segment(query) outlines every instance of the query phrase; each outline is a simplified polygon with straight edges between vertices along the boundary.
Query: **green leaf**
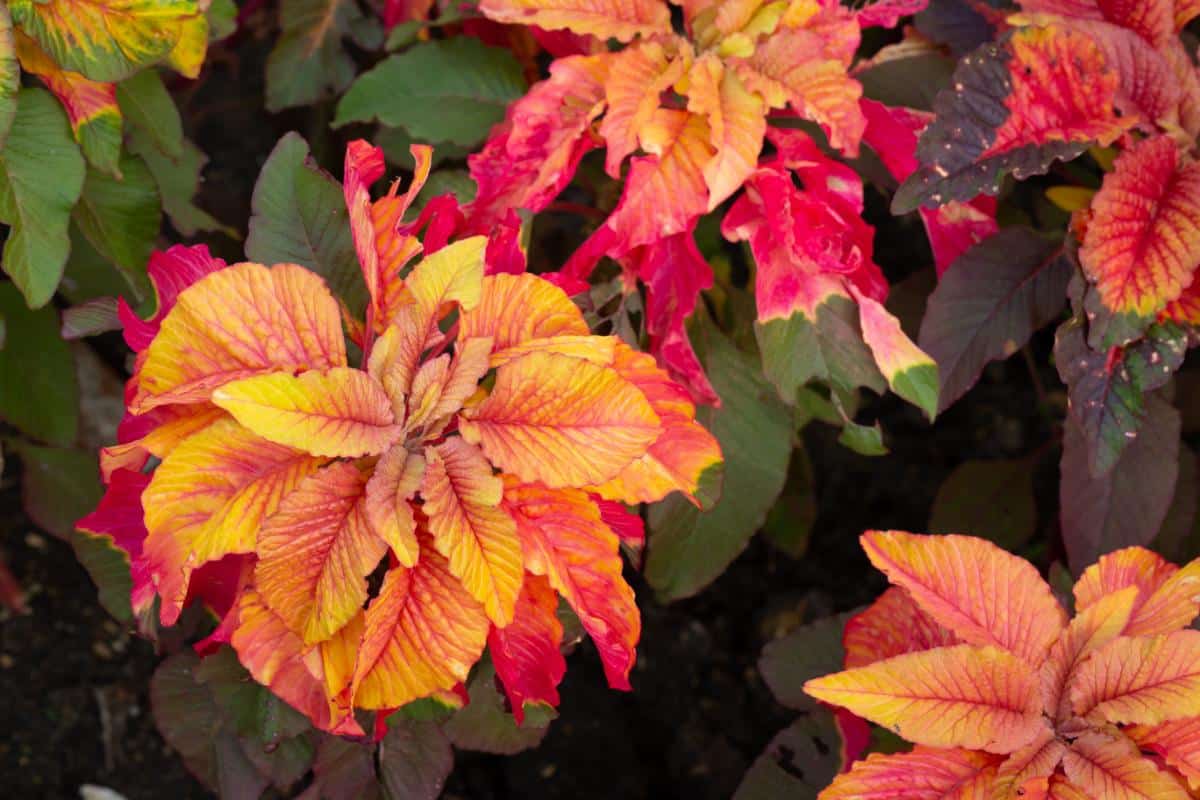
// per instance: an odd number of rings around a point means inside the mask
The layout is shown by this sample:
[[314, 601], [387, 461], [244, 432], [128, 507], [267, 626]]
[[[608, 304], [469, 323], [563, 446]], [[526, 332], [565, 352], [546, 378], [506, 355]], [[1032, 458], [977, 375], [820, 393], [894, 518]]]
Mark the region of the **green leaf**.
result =
[[936, 94], [950, 85], [956, 61], [937, 51], [901, 58], [889, 59], [856, 73], [856, 77], [862, 84], [865, 97], [879, 101], [891, 106], [902, 106], [925, 111], [932, 111]]
[[450, 742], [436, 723], [410, 720], [403, 720], [391, 726], [378, 748], [379, 770], [384, 789], [384, 796], [390, 800], [436, 800], [441, 794], [443, 786], [453, 767], [454, 755]]
[[20, 88], [20, 68], [16, 55], [12, 20], [6, 5], [0, 5], [0, 148], [3, 148], [16, 116], [18, 105], [17, 99]]
[[110, 537], [90, 535], [74, 530], [69, 537], [76, 557], [88, 573], [98, 590], [98, 599], [103, 608], [120, 623], [129, 624], [134, 620], [130, 600], [132, 588], [129, 557], [124, 551], [114, 545]]
[[476, 666], [467, 686], [470, 702], [443, 725], [443, 731], [456, 748], [505, 755], [512, 755], [537, 746], [545, 736], [552, 717], [540, 717], [532, 704], [528, 706], [524, 723], [519, 727], [511, 713], [505, 710], [505, 699], [497, 692], [494, 666], [486, 658]]
[[838, 440], [842, 445], [861, 455], [872, 457], [886, 455], [889, 451], [883, 439], [883, 433], [878, 421], [872, 425], [866, 425], [845, 419]]
[[307, 143], [297, 133], [288, 133], [280, 140], [264, 165], [254, 189], [245, 254], [250, 260], [267, 264], [290, 262], [309, 268], [325, 279], [336, 296], [346, 302], [351, 311], [357, 313], [366, 305], [366, 288], [355, 253], [341, 186], [310, 157]]
[[272, 747], [284, 739], [294, 737], [311, 730], [308, 719], [251, 678], [231, 648], [222, 648], [211, 656], [203, 659], [195, 671], [195, 680], [206, 685], [240, 736], [249, 737], [268, 747]]
[[1154, 542], [1154, 549], [1173, 562], [1186, 563], [1200, 555], [1200, 519], [1197, 515], [1197, 508], [1200, 503], [1200, 466], [1193, 450], [1185, 444], [1180, 446], [1178, 476], [1169, 511]]
[[85, 169], [84, 159], [72, 136], [65, 112], [49, 93], [40, 89], [23, 89], [19, 94], [19, 103], [14, 124], [0, 155], [0, 221], [12, 226], [3, 250], [3, 268], [20, 289], [30, 307], [39, 308], [50, 300], [61, 278], [69, 252], [68, 224], [71, 212], [83, 188]]
[[136, 303], [141, 301], [149, 289], [148, 283], [136, 286], [97, 251], [81, 233], [77, 224], [72, 223], [69, 230], [71, 250], [59, 291], [73, 303], [81, 303], [95, 298], [125, 296]]
[[0, 283], [0, 315], [5, 319], [7, 334], [4, 347], [0, 352], [0, 417], [33, 438], [55, 445], [69, 446], [75, 441], [78, 425], [78, 384], [71, 352], [60, 336], [58, 313], [51, 308], [29, 310], [13, 284]]
[[1101, 555], [1124, 547], [1149, 544], [1159, 531], [1174, 495], [1179, 470], [1180, 414], [1158, 393], [1146, 396], [1146, 414], [1140, 430], [1107, 473], [1096, 477], [1089, 468], [1088, 447], [1079, 421], [1074, 414], [1066, 418], [1061, 466], [1060, 500], [1062, 533], [1071, 569], [1077, 575]]
[[15, 450], [20, 456], [23, 466], [22, 494], [26, 514], [42, 529], [60, 538], [67, 539], [75, 528], [75, 522], [92, 511], [101, 499], [103, 493], [96, 456], [88, 451], [60, 448], [41, 447], [22, 442], [16, 445]]
[[1029, 540], [1036, 531], [1036, 510], [1033, 492], [1033, 477], [1034, 463], [1029, 459], [967, 460], [955, 468], [940, 486], [932, 508], [929, 529], [929, 533], [953, 533], [966, 534], [988, 539], [1006, 549], [1015, 550]]
[[1073, 270], [1068, 258], [1063, 255], [1061, 243], [1050, 241], [1025, 227], [1006, 228], [970, 248], [948, 268], [928, 300], [918, 339], [919, 346], [938, 364], [940, 376], [940, 410], [945, 410], [973, 386], [988, 363], [1011, 356], [1027, 343], [1034, 332], [1063, 314], [1067, 286]]
[[186, 139], [182, 140], [181, 155], [176, 159], [163, 153], [152, 144], [147, 134], [136, 129], [130, 136], [128, 145], [129, 151], [141, 157], [152, 174], [161, 196], [164, 210], [176, 230], [184, 236], [190, 237], [201, 231], [219, 231], [233, 238], [240, 238], [239, 232], [223, 224], [193, 202], [208, 158], [194, 143]]
[[80, 231], [97, 251], [118, 269], [130, 283], [143, 289], [147, 286], [146, 267], [160, 230], [162, 217], [162, 205], [156, 183], [144, 161], [130, 154], [123, 154], [120, 165], [123, 178], [119, 180], [89, 167], [80, 201], [73, 214]]
[[792, 453], [787, 479], [782, 494], [769, 513], [762, 532], [774, 545], [793, 558], [801, 558], [806, 551], [817, 512], [817, 507], [812, 464], [803, 446], [797, 446]]
[[758, 661], [758, 670], [777, 701], [784, 706], [799, 711], [814, 711], [820, 705], [803, 691], [803, 684], [810, 679], [841, 671], [843, 667], [844, 653], [842, 643], [843, 630], [848, 619], [857, 612], [852, 611], [824, 618], [796, 628], [784, 636], [766, 644]]
[[776, 800], [780, 798], [793, 798], [797, 800], [815, 800], [820, 789], [827, 787], [841, 769], [842, 740], [831, 713], [824, 709], [802, 717], [775, 737], [767, 748], [750, 767], [734, 795], [733, 800]]
[[707, 373], [722, 402], [721, 409], [699, 408], [698, 420], [717, 437], [725, 458], [724, 490], [712, 509], [703, 513], [677, 494], [648, 509], [649, 541], [645, 577], [665, 601], [691, 596], [713, 581], [746, 547], [751, 536], [764, 524], [768, 513], [782, 491], [792, 447], [792, 414], [763, 380], [754, 358], [735, 349], [712, 325], [705, 326], [693, 340], [700, 348]]
[[281, 35], [266, 62], [266, 108], [275, 111], [294, 106], [309, 105], [341, 92], [351, 83], [357, 71], [355, 62], [343, 45], [343, 39], [351, 38], [364, 49], [373, 50], [383, 44], [382, 28], [377, 20], [364, 14], [353, 0], [283, 0], [280, 6]]
[[222, 40], [233, 34], [237, 28], [237, 21], [238, 9], [234, 0], [212, 0], [209, 5], [206, 14], [209, 26], [209, 41], [214, 42]]
[[182, 123], [178, 109], [162, 81], [160, 73], [154, 69], [146, 69], [117, 84], [116, 93], [118, 104], [124, 117], [132, 126], [146, 135], [159, 151], [173, 158], [180, 158], [183, 153], [183, 134]]
[[398, 55], [391, 56], [357, 79], [339, 103], [333, 126], [377, 120], [388, 126], [405, 128], [416, 139], [433, 142], [447, 141], [465, 145], [478, 144], [485, 139], [491, 127], [502, 120], [509, 103], [523, 96], [526, 86], [520, 64], [509, 51], [491, 47], [472, 37], [457, 37], [452, 39], [424, 42]]
[[862, 337], [857, 306], [847, 295], [830, 293], [816, 306], [813, 317], [798, 311], [788, 318], [755, 323], [755, 331], [762, 358], [763, 370], [787, 402], [794, 403], [798, 390], [811, 380], [821, 380], [846, 393], [863, 386], [882, 394], [887, 385]]
[[405, 129], [380, 126], [374, 140], [376, 145], [383, 148], [388, 161], [408, 170], [412, 170], [413, 164], [410, 148], [411, 144], [427, 144], [434, 145], [431, 165], [435, 168], [445, 160], [464, 160], [471, 152], [471, 148], [447, 142], [434, 142], [416, 139]]

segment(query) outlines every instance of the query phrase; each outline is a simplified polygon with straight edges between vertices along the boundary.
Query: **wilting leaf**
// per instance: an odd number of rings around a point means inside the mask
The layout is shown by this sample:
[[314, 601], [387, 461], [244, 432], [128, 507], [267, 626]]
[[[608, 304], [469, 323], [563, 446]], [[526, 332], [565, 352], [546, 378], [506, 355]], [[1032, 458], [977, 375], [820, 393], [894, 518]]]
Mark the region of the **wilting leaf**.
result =
[[307, 143], [298, 134], [290, 133], [282, 138], [266, 161], [255, 185], [246, 246], [246, 257], [264, 264], [295, 263], [308, 268], [325, 278], [334, 294], [348, 304], [353, 312], [362, 309], [366, 300], [366, 290], [355, 253], [341, 186], [311, 159]]
[[281, 34], [267, 60], [266, 108], [271, 111], [302, 105], [311, 105], [332, 94], [340, 93], [351, 83], [356, 72], [356, 63], [344, 47], [343, 40], [349, 37], [365, 49], [372, 50], [382, 44], [382, 30], [377, 20], [364, 15], [357, 4], [348, 0], [285, 0], [280, 4]]
[[68, 224], [71, 212], [83, 189], [85, 169], [84, 160], [71, 134], [65, 113], [49, 93], [39, 89], [25, 89], [20, 92], [16, 120], [0, 155], [0, 220], [11, 226], [3, 251], [3, 268], [23, 294], [30, 307], [40, 307], [48, 302], [60, 281], [69, 252]]
[[5, 345], [0, 350], [0, 417], [32, 437], [55, 445], [68, 446], [74, 443], [78, 425], [78, 388], [73, 359], [65, 342], [60, 338], [58, 315], [53, 309], [30, 310], [14, 286], [0, 283], [0, 315], [4, 318], [6, 329]]
[[1178, 471], [1180, 420], [1178, 412], [1161, 396], [1153, 394], [1146, 396], [1146, 414], [1139, 431], [1108, 472], [1096, 478], [1091, 470], [1086, 434], [1075, 416], [1068, 416], [1065, 429], [1061, 474], [1060, 500], [1063, 537], [1072, 570], [1077, 573], [1104, 553], [1120, 548], [1152, 541], [1164, 519], [1175, 488]]
[[483, 141], [491, 127], [504, 119], [506, 106], [524, 94], [526, 88], [520, 64], [508, 51], [488, 46], [474, 37], [458, 37], [448, 40], [435, 40], [419, 44], [401, 54], [392, 56], [357, 79], [339, 103], [334, 125], [377, 120], [386, 125], [405, 129], [416, 139], [433, 142], [447, 141], [462, 145], [473, 145]]
[[928, 528], [931, 533], [969, 533], [992, 541], [1006, 549], [1018, 548], [1032, 537], [1036, 530], [1036, 510], [1033, 491], [1033, 462], [1028, 459], [965, 461], [952, 471], [939, 488], [932, 510]]
[[929, 298], [917, 343], [938, 364], [940, 380], [939, 409], [944, 411], [973, 386], [987, 363], [1011, 356], [1028, 342], [1033, 333], [1059, 316], [1065, 304], [1066, 288], [1073, 269], [1058, 245], [1025, 228], [1007, 228], [977, 244], [952, 263]]
[[666, 600], [691, 596], [715, 579], [746, 547], [752, 534], [762, 525], [783, 488], [791, 446], [792, 430], [790, 413], [771, 388], [762, 381], [758, 366], [711, 327], [705, 335], [707, 372], [723, 402], [720, 410], [705, 406], [698, 411], [698, 420], [716, 436], [726, 461], [723, 491], [716, 505], [703, 513], [681, 496], [673, 495], [649, 510], [650, 540], [645, 568], [647, 580]]

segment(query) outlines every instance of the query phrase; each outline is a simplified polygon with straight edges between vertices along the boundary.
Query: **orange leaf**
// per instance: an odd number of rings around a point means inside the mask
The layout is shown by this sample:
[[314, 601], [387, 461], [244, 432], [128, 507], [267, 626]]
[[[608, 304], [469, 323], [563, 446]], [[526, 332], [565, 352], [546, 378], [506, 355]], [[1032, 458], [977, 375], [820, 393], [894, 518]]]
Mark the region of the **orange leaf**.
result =
[[616, 349], [619, 339], [614, 336], [584, 335], [569, 335], [543, 339], [533, 339], [492, 353], [490, 357], [490, 367], [498, 367], [530, 353], [538, 352], [563, 355], [586, 360], [599, 365], [613, 365]]
[[[1050, 780], [1046, 800], [1094, 800], [1093, 798], [1071, 783], [1063, 775], [1055, 775]], [[1037, 800], [1035, 797], [1030, 800]]]
[[545, 576], [526, 575], [515, 608], [512, 622], [504, 627], [492, 626], [488, 638], [488, 650], [511, 704], [512, 710], [518, 724], [523, 723], [525, 703], [543, 703], [555, 708], [559, 702], [557, 687], [565, 673], [565, 660], [560, 649], [563, 627], [557, 616], [558, 598]]
[[1096, 563], [1086, 568], [1073, 588], [1077, 613], [1081, 613], [1108, 595], [1132, 586], [1137, 588], [1138, 605], [1155, 592], [1179, 569], [1155, 553], [1143, 547], [1128, 547], [1102, 555]]
[[198, 405], [162, 406], [142, 416], [127, 415], [118, 428], [118, 440], [123, 443], [102, 448], [100, 452], [101, 474], [106, 484], [117, 469], [142, 470], [151, 455], [162, 460], [183, 440], [227, 416], [223, 410], [207, 404]]
[[416, 535], [416, 523], [411, 502], [420, 487], [426, 467], [425, 459], [421, 454], [410, 452], [399, 444], [389, 450], [379, 459], [365, 489], [364, 510], [374, 532], [387, 543], [401, 564], [410, 567], [416, 563], [419, 553]]
[[966, 800], [960, 791], [981, 776], [992, 777], [996, 762], [994, 756], [962, 749], [937, 749], [918, 747], [911, 752], [886, 755], [875, 753], [853, 764], [849, 771], [836, 777], [830, 786], [819, 794], [819, 800], [946, 800]]
[[[613, 367], [620, 376], [640, 389], [661, 421], [662, 431], [645, 453], [626, 467], [613, 479], [589, 489], [602, 497], [630, 504], [657, 501], [673, 491], [680, 491], [698, 504], [696, 497], [703, 476], [722, 465], [721, 447], [713, 436], [695, 421], [695, 408], [686, 391], [657, 366], [654, 358], [619, 342], [616, 346]], [[710, 502], [715, 498], [704, 498]]]
[[1068, 746], [1057, 739], [1054, 732], [1048, 726], [1043, 728], [1039, 736], [1027, 746], [1013, 753], [999, 768], [988, 800], [1017, 800], [1028, 797], [1027, 786], [1031, 783], [1048, 787], [1049, 780], [1056, 770]]
[[453, 359], [444, 354], [422, 365], [415, 374], [407, 404], [406, 428], [411, 431], [425, 427], [427, 439], [434, 431], [440, 431], [448, 416], [460, 410], [464, 402], [477, 391], [479, 382], [491, 368], [489, 358], [493, 342], [487, 338], [472, 338], [458, 341]]
[[1172, 574], [1164, 583], [1137, 608], [1125, 632], [1128, 636], [1142, 636], [1168, 633], [1190, 626], [1200, 612], [1200, 560], [1195, 560]]
[[516, 522], [529, 572], [547, 577], [551, 585], [574, 609], [599, 652], [609, 684], [615, 688], [630, 689], [628, 677], [635, 659], [635, 647], [640, 635], [641, 624], [632, 589], [623, 581], [618, 536], [603, 522], [599, 508], [583, 492], [574, 490], [553, 490], [537, 485], [520, 485], [509, 481], [505, 491], [505, 505]]
[[426, 449], [427, 467], [421, 489], [425, 511], [435, 547], [449, 562], [450, 571], [485, 609], [492, 622], [501, 627], [510, 623], [523, 575], [521, 548], [514, 521], [500, 505], [503, 494], [503, 483], [479, 450], [460, 437], [451, 437], [441, 444]]
[[671, 32], [670, 16], [667, 3], [662, 0], [483, 0], [478, 7], [487, 17], [506, 24], [532, 25], [548, 29], [568, 29], [576, 33], [593, 35], [602, 40], [612, 38], [627, 42], [635, 37]]
[[233, 415], [241, 425], [268, 440], [321, 456], [355, 457], [382, 453], [402, 434], [402, 426], [395, 424], [391, 403], [379, 383], [362, 371], [346, 367], [337, 367], [324, 371], [309, 371], [296, 376], [282, 372], [256, 376], [225, 384], [213, 393], [213, 402]]
[[352, 685], [355, 706], [371, 709], [395, 708], [465, 681], [471, 668], [483, 651], [489, 626], [485, 612], [450, 572], [448, 563], [427, 538], [422, 536], [420, 558], [413, 568], [395, 567], [387, 573], [379, 594], [367, 609], [365, 629]]
[[226, 383], [266, 372], [332, 368], [347, 364], [338, 305], [318, 275], [294, 264], [280, 264], [271, 268], [244, 262], [210, 274], [184, 290], [146, 351], [136, 393], [129, 404], [132, 413], [141, 413], [158, 405], [207, 401], [214, 389]]
[[192, 571], [200, 566], [229, 554], [253, 552], [261, 525], [278, 508], [281, 499], [321, 465], [322, 461], [288, 447], [267, 442], [226, 417], [182, 441], [154, 471], [142, 498], [148, 535], [144, 544], [145, 557], [162, 600], [161, 619], [166, 626], [176, 622], [186, 597]]
[[902, 654], [927, 650], [962, 643], [953, 633], [945, 629], [913, 602], [906, 589], [895, 586], [889, 588], [870, 606], [847, 621], [843, 637], [845, 656], [844, 666], [849, 669], [863, 666]]
[[270, 688], [272, 692], [306, 715], [319, 729], [346, 736], [364, 736], [347, 704], [340, 704], [330, 697], [326, 686], [324, 669], [320, 658], [313, 660], [309, 656], [312, 651], [283, 621], [280, 617], [264, 605], [261, 598], [253, 589], [246, 589], [241, 596], [238, 608], [238, 627], [233, 633], [231, 642], [242, 664], [258, 683]]
[[1120, 591], [1107, 595], [1078, 614], [1070, 623], [1061, 637], [1052, 647], [1041, 672], [1042, 688], [1045, 712], [1058, 722], [1065, 722], [1072, 716], [1070, 700], [1066, 688], [1076, 668], [1087, 656], [1120, 636], [1128, 623], [1137, 594], [1135, 587], [1128, 587]]
[[1035, 675], [1027, 664], [1006, 651], [992, 647], [956, 646], [902, 655], [866, 666], [808, 681], [804, 691], [818, 700], [845, 708], [915, 743], [935, 747], [961, 747], [1002, 754], [1014, 752], [1031, 742], [1042, 730], [1041, 707]]
[[384, 541], [374, 534], [361, 506], [366, 478], [351, 462], [337, 462], [310, 476], [283, 500], [277, 512], [264, 525], [257, 540], [259, 559], [255, 575], [257, 587], [265, 602], [308, 645], [327, 639], [353, 617], [368, 597], [366, 580], [388, 548]]
[[1154, 751], [1187, 779], [1193, 792], [1200, 790], [1200, 716], [1192, 718], [1168, 722], [1153, 727], [1137, 726], [1125, 729], [1125, 733], [1143, 750]]
[[483, 337], [492, 338], [494, 351], [501, 352], [532, 341], [554, 337], [587, 336], [590, 332], [581, 312], [561, 288], [537, 276], [526, 274], [493, 274], [483, 279], [480, 304], [461, 315], [458, 335], [463, 338]]
[[533, 353], [498, 368], [492, 393], [479, 406], [466, 409], [460, 417], [460, 431], [469, 442], [480, 445], [492, 463], [528, 482], [541, 482], [552, 488], [598, 484], [613, 478], [643, 454], [661, 433], [660, 421], [643, 394], [613, 369], [562, 355]]
[[862, 536], [863, 547], [873, 564], [887, 575], [891, 582], [907, 589], [918, 606], [969, 644], [999, 646], [1021, 656], [1029, 663], [1038, 666], [1065, 626], [1066, 614], [1033, 566], [985, 540], [958, 535], [922, 536], [896, 531], [870, 531]]
[[1095, 283], [1106, 308], [1140, 318], [1150, 318], [1179, 296], [1192, 283], [1194, 269], [1200, 261], [1200, 164], [1182, 162], [1175, 141], [1164, 135], [1142, 141], [1120, 156], [1092, 203], [1091, 217], [1079, 251], [1079, 260], [1087, 277]]
[[742, 186], [756, 168], [766, 129], [766, 108], [761, 98], [747, 89], [734, 70], [726, 69], [715, 55], [709, 54], [697, 61], [689, 74], [688, 110], [707, 118], [710, 131], [710, 141], [716, 152], [712, 159], [702, 168], [709, 193], [707, 210], [711, 212]]
[[1134, 638], [1121, 637], [1097, 651], [1076, 670], [1069, 684], [1070, 699], [1075, 712], [1097, 725], [1106, 722], [1151, 725], [1200, 714], [1200, 631], [1186, 630], [1166, 635]]
[[1188, 800], [1189, 794], [1177, 779], [1160, 770], [1150, 761], [1142, 757], [1137, 748], [1130, 740], [1119, 734], [1113, 737], [1099, 733], [1087, 733], [1077, 739], [1064, 757], [1064, 769], [1072, 784], [1078, 787], [1086, 797], [1107, 800]]
[[661, 104], [661, 95], [682, 78], [690, 56], [690, 49], [685, 41], [672, 38], [640, 42], [613, 54], [605, 86], [605, 93], [608, 109], [598, 130], [605, 141], [606, 151], [605, 169], [611, 177], [620, 178], [622, 161], [638, 148], [639, 131], [651, 121]]

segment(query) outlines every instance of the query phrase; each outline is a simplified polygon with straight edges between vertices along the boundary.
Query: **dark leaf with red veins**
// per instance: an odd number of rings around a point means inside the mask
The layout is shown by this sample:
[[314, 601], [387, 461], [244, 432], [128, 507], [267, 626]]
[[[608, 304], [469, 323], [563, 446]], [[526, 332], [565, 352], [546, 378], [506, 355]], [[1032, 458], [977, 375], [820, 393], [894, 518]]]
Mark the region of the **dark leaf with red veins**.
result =
[[921, 137], [918, 153], [921, 166], [904, 184], [893, 198], [893, 212], [906, 213], [922, 205], [935, 206], [954, 200], [969, 200], [981, 193], [996, 194], [1004, 177], [1010, 173], [1019, 179], [1045, 173], [1054, 161], [1074, 159], [1093, 144], [1109, 145], [1134, 124], [1135, 120], [1116, 116], [1114, 108], [1119, 76], [1109, 68], [1101, 48], [1088, 37], [1059, 26], [1023, 28], [998, 43], [984, 45], [963, 60], [954, 75], [952, 88], [940, 94], [934, 106], [936, 118]]
[[1139, 431], [1112, 468], [1104, 476], [1094, 477], [1089, 468], [1088, 446], [1079, 419], [1069, 415], [1066, 422], [1061, 469], [1060, 497], [1062, 534], [1072, 572], [1078, 574], [1102, 554], [1133, 545], [1146, 545], [1154, 539], [1166, 516], [1173, 497], [1179, 468], [1180, 414], [1158, 394], [1146, 396], [1146, 412]]
[[940, 378], [940, 410], [945, 410], [973, 386], [988, 363], [1007, 358], [1026, 344], [1034, 332], [1059, 316], [1065, 307], [1066, 288], [1073, 270], [1059, 243], [1044, 238], [1028, 228], [1008, 228], [974, 246], [950, 266], [929, 298], [918, 339], [919, 346], [938, 363]]

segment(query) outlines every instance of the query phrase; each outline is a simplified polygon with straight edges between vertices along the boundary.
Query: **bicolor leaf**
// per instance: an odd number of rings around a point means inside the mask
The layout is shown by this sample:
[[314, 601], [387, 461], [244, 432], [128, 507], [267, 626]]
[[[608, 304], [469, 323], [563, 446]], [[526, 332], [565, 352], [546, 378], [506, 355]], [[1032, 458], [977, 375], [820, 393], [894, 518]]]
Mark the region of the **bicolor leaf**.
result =
[[268, 440], [320, 456], [354, 457], [384, 453], [400, 436], [403, 428], [394, 421], [391, 403], [382, 386], [365, 372], [347, 367], [334, 367], [327, 370], [311, 370], [295, 376], [283, 371], [232, 381], [217, 388], [212, 395], [213, 402], [231, 414], [241, 425]]
[[118, 300], [118, 315], [124, 329], [123, 334], [126, 344], [137, 354], [147, 349], [158, 332], [164, 319], [176, 303], [180, 293], [207, 275], [225, 268], [228, 264], [222, 259], [213, 257], [205, 244], [190, 246], [174, 245], [164, 251], [156, 251], [151, 254], [147, 266], [147, 274], [155, 293], [156, 311], [150, 319], [142, 320], [124, 298]]
[[1069, 684], [1068, 689], [1073, 710], [1096, 725], [1106, 722], [1151, 725], [1200, 714], [1200, 631], [1187, 630], [1159, 636], [1116, 639], [1097, 651], [1076, 670]]
[[322, 461], [292, 448], [266, 441], [226, 417], [209, 424], [174, 447], [155, 470], [143, 496], [148, 534], [145, 545], [145, 556], [162, 602], [160, 614], [164, 625], [173, 624], [183, 608], [192, 572], [200, 566], [229, 554], [254, 552], [259, 534], [265, 520], [279, 508], [280, 502], [321, 465]]
[[460, 431], [469, 442], [479, 445], [494, 465], [529, 482], [541, 482], [552, 488], [598, 484], [611, 479], [642, 455], [662, 432], [662, 423], [643, 393], [613, 369], [566, 356], [533, 352], [498, 369], [492, 393], [478, 406], [466, 409], [460, 417]]
[[931, 421], [936, 417], [939, 406], [938, 385], [938, 367], [930, 357], [914, 344], [902, 330], [899, 321], [878, 301], [863, 294], [851, 285], [850, 289], [858, 305], [863, 339], [872, 352], [876, 363], [893, 392], [922, 410]]
[[748, 90], [735, 70], [728, 69], [714, 56], [708, 55], [697, 61], [689, 75], [688, 110], [707, 117], [711, 143], [715, 151], [713, 158], [702, 169], [708, 189], [708, 212], [713, 210], [739, 189], [756, 168], [766, 129], [766, 108], [761, 98]]
[[1200, 789], [1200, 716], [1187, 719], [1168, 722], [1153, 727], [1137, 726], [1125, 729], [1126, 734], [1132, 739], [1139, 748], [1155, 753], [1164, 759], [1166, 763], [1182, 774], [1187, 780], [1193, 792]]
[[1122, 735], [1109, 736], [1103, 733], [1087, 733], [1077, 739], [1064, 757], [1064, 770], [1071, 783], [1087, 796], [1115, 800], [1187, 800], [1189, 794], [1184, 786], [1174, 777], [1161, 770], [1151, 761], [1142, 757], [1133, 743]]
[[503, 480], [493, 474], [492, 466], [477, 447], [467, 443], [462, 437], [451, 437], [441, 444], [429, 447], [425, 450], [427, 465], [421, 489], [428, 524], [436, 549], [448, 559], [450, 571], [483, 606], [493, 624], [501, 628], [510, 624], [523, 576], [521, 548], [513, 519], [500, 504], [503, 496]]
[[1031, 782], [1048, 787], [1049, 780], [1058, 767], [1068, 747], [1056, 737], [1054, 730], [1047, 726], [1031, 743], [1014, 753], [999, 766], [987, 800], [1018, 800], [1029, 795], [1026, 788]]
[[395, 445], [378, 460], [365, 488], [364, 511], [375, 533], [388, 544], [396, 558], [403, 566], [412, 567], [420, 556], [416, 534], [416, 522], [411, 501], [420, 489], [427, 463], [422, 454], [411, 452], [401, 445]]
[[477, 338], [491, 338], [495, 352], [504, 352], [533, 341], [559, 337], [587, 337], [590, 332], [581, 312], [561, 288], [534, 275], [524, 273], [517, 275], [501, 274], [484, 276], [479, 306], [462, 313], [459, 325], [459, 336], [464, 339]]
[[921, 536], [895, 531], [864, 533], [862, 545], [874, 565], [888, 576], [891, 582], [908, 590], [914, 602], [934, 619], [970, 644], [998, 646], [1014, 653], [1033, 665], [1039, 665], [1066, 625], [1066, 615], [1049, 588], [1033, 566], [984, 540], [959, 535]]
[[845, 708], [914, 742], [932, 747], [959, 747], [1001, 754], [1011, 753], [1030, 743], [1042, 729], [1041, 704], [1035, 675], [1027, 664], [1015, 656], [997, 648], [960, 645], [916, 653], [911, 653], [807, 682], [804, 691], [819, 700]]
[[845, 654], [844, 667], [850, 669], [861, 667], [899, 655], [945, 647], [961, 643], [957, 636], [940, 625], [914, 602], [906, 590], [898, 586], [890, 587], [866, 609], [850, 618], [846, 623], [843, 639]]
[[528, 571], [546, 576], [552, 586], [572, 607], [597, 648], [610, 686], [628, 690], [630, 673], [635, 659], [635, 647], [641, 633], [641, 622], [632, 590], [622, 579], [618, 537], [605, 523], [597, 506], [583, 492], [569, 489], [553, 490], [537, 485], [521, 485], [510, 480], [505, 487], [505, 506], [516, 522]]
[[419, 560], [413, 568], [394, 567], [386, 575], [380, 592], [367, 609], [363, 639], [353, 677], [352, 692], [356, 706], [371, 709], [395, 708], [466, 681], [469, 671], [484, 649], [489, 626], [483, 607], [473, 599], [449, 570], [449, 564], [427, 538], [422, 541]]
[[350, 462], [337, 462], [309, 476], [282, 500], [277, 511], [268, 519], [259, 532], [257, 550], [259, 557], [255, 573], [256, 587], [266, 603], [308, 646], [329, 638], [359, 611], [368, 597], [366, 577], [375, 569], [388, 547], [373, 531], [361, 506], [367, 478]]
[[540, 703], [555, 707], [560, 703], [557, 688], [565, 673], [566, 664], [560, 646], [564, 629], [557, 615], [558, 597], [544, 576], [526, 575], [515, 607], [512, 621], [506, 626], [492, 626], [488, 636], [488, 649], [497, 674], [511, 703], [513, 714], [518, 724], [523, 723], [526, 703]]
[[606, 149], [605, 169], [611, 177], [620, 178], [622, 161], [638, 148], [639, 133], [650, 122], [661, 105], [661, 95], [681, 79], [687, 67], [690, 48], [680, 40], [666, 38], [638, 42], [612, 55], [604, 90], [608, 108], [599, 127]]
[[[285, 263], [270, 268], [245, 262], [211, 274], [182, 292], [147, 350], [139, 376], [139, 388], [129, 406], [138, 414], [157, 405], [208, 400], [214, 389], [232, 381], [268, 372], [339, 368], [347, 363], [338, 306], [320, 278], [305, 268]], [[271, 331], [271, 337], [261, 337], [261, 331]]]
[[995, 769], [996, 759], [986, 754], [962, 749], [937, 749], [918, 747], [911, 752], [884, 755], [875, 753], [853, 764], [849, 771], [837, 776], [829, 787], [819, 794], [819, 800], [886, 800], [901, 797], [911, 800], [950, 800], [960, 798], [959, 790], [974, 779]]

